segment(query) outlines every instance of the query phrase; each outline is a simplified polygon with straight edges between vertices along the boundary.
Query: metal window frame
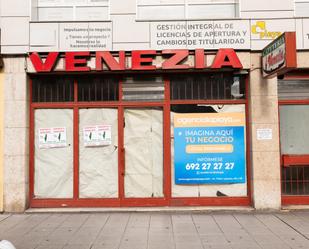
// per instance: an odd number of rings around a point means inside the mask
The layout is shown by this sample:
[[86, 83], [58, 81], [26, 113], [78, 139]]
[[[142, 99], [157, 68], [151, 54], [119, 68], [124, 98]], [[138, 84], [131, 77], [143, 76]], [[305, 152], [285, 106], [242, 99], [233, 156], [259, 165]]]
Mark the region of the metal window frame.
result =
[[[251, 183], [250, 136], [248, 102], [249, 82], [249, 77], [246, 78], [246, 98], [239, 100], [182, 100], [172, 101], [170, 98], [170, 82], [168, 76], [163, 75], [165, 90], [164, 95], [166, 96], [162, 102], [136, 102], [122, 101], [122, 80], [119, 80], [119, 100], [111, 102], [78, 102], [78, 87], [76, 79], [74, 82], [74, 101], [63, 103], [32, 103], [32, 82], [30, 79], [30, 121], [29, 144], [29, 206], [33, 208], [86, 207], [134, 207], [167, 206], [249, 206], [252, 204]], [[246, 161], [247, 195], [239, 197], [172, 197], [172, 176], [171, 172], [173, 165], [171, 165], [171, 149], [170, 110], [172, 104], [244, 104], [246, 117]], [[126, 107], [134, 108], [145, 107], [163, 107], [163, 152], [164, 156], [163, 167], [163, 198], [125, 198], [124, 191], [124, 168], [125, 170], [124, 155], [125, 151], [124, 144], [124, 131], [123, 127], [124, 111]], [[79, 198], [79, 109], [82, 108], [104, 108], [112, 107], [118, 109], [118, 198]], [[67, 199], [59, 199], [43, 198], [38, 199], [34, 197], [34, 148], [35, 144], [34, 115], [35, 110], [42, 108], [66, 108], [73, 109], [73, 137], [74, 143], [73, 158], [73, 198]]]
[[[299, 100], [278, 100], [278, 113], [279, 131], [280, 153], [280, 172], [281, 194], [281, 203], [283, 206], [288, 205], [308, 205], [309, 203], [309, 195], [284, 195], [283, 192], [283, 188], [282, 184], [284, 180], [283, 177], [283, 168], [286, 167], [295, 167], [291, 165], [293, 165], [297, 166], [306, 164], [308, 161], [308, 167], [309, 165], [309, 154], [303, 155], [285, 155], [281, 154], [280, 128], [280, 106], [289, 105], [309, 105], [309, 99], [303, 99]], [[304, 79], [304, 75], [300, 73], [300, 74], [287, 75], [286, 79]]]

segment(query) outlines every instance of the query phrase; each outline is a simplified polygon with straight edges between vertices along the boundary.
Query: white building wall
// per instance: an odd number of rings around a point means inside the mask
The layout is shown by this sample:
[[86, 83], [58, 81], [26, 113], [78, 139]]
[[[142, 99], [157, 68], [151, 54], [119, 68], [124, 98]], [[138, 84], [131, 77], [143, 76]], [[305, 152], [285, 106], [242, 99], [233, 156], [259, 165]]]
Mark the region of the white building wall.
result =
[[0, 18], [1, 26], [1, 53], [14, 54], [20, 54], [28, 52], [29, 42], [29, 32], [30, 10], [30, 1], [18, 0], [1, 0], [0, 5], [0, 12], [1, 20]]
[[7, 212], [23, 212], [27, 206], [28, 186], [28, 171], [29, 165], [28, 136], [29, 124], [27, 84], [27, 78], [24, 67], [25, 60], [24, 56], [12, 57], [13, 56], [4, 58], [4, 96], [5, 94], [4, 107], [5, 110], [4, 115], [4, 210]]
[[[170, 0], [162, 1], [156, 1], [128, 0], [124, 1], [116, 0], [110, 0], [108, 7], [108, 16], [97, 20], [103, 25], [111, 24], [111, 30], [108, 35], [101, 33], [106, 36], [101, 40], [107, 40], [110, 45], [99, 50], [116, 50], [149, 49], [149, 48], [160, 49], [161, 48], [151, 46], [152, 42], [151, 29], [153, 21], [161, 22], [163, 24], [168, 24], [167, 20], [174, 19], [178, 19], [178, 21], [189, 21], [203, 22], [216, 20], [222, 18], [220, 11], [223, 2], [229, 2], [237, 4], [236, 19], [240, 19], [242, 23], [250, 22], [250, 27], [247, 32], [250, 42], [250, 46], [241, 48], [244, 49], [260, 50], [274, 38], [271, 34], [286, 31], [297, 31], [298, 49], [309, 49], [309, 32], [307, 23], [309, 19], [309, 13], [306, 19], [300, 18], [294, 19], [296, 14], [294, 0], [286, 0], [282, 1], [278, 0], [270, 1], [263, 0], [259, 1], [249, 0], [212, 1], [204, 0], [186, 0], [173, 1], [173, 5]], [[30, 51], [65, 51], [67, 47], [61, 47], [61, 39], [64, 39], [61, 33], [62, 19], [73, 22], [76, 27], [84, 26], [83, 22], [78, 22], [82, 17], [78, 16], [80, 12], [76, 11], [75, 16], [70, 19], [66, 16], [57, 20], [54, 16], [51, 22], [43, 22], [37, 21], [37, 0], [28, 1], [22, 0], [0, 0], [0, 24], [2, 28], [1, 37], [1, 50], [3, 54], [19, 54], [26, 53]], [[146, 6], [150, 16], [140, 17], [139, 5]], [[183, 10], [178, 10], [180, 6], [188, 7], [192, 6], [198, 6], [196, 11], [183, 13]], [[211, 10], [213, 4], [217, 4], [216, 9], [211, 11], [211, 15], [207, 14], [205, 10], [201, 12], [197, 11], [205, 8]], [[164, 14], [164, 11], [158, 11], [156, 6], [163, 6], [163, 8], [171, 8], [170, 13]], [[257, 22], [264, 22], [264, 26], [258, 27], [258, 33], [254, 32], [253, 29]], [[309, 1], [305, 0], [295, 0], [297, 4], [299, 2], [309, 5]], [[263, 31], [267, 36], [260, 36]], [[48, 5], [52, 7], [51, 0]], [[224, 21], [229, 21], [225, 16]], [[153, 2], [154, 6], [149, 4]], [[176, 15], [172, 18], [171, 15]]]

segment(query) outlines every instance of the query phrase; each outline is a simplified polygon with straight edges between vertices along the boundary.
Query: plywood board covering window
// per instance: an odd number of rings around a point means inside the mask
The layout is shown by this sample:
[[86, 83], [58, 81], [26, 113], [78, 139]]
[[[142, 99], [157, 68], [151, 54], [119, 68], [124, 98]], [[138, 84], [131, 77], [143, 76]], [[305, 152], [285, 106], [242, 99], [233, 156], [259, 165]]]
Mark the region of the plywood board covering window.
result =
[[[41, 109], [35, 111], [35, 166], [34, 196], [37, 198], [69, 198], [73, 197], [73, 110], [67, 109]], [[39, 129], [46, 128], [52, 128], [55, 127], [66, 127], [66, 140], [67, 144], [65, 147], [57, 148], [40, 148], [39, 141]]]

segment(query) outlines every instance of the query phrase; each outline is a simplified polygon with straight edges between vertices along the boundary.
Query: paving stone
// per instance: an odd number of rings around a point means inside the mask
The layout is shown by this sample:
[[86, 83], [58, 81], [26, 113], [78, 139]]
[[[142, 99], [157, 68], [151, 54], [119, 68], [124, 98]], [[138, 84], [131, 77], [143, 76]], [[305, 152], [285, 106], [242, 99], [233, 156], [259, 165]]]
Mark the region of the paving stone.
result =
[[270, 213], [258, 214], [254, 213], [246, 214], [229, 212], [231, 213], [196, 214], [138, 213], [62, 214], [13, 214], [5, 217], [0, 215], [0, 239], [10, 239], [17, 249], [118, 249], [218, 249], [256, 249], [287, 249], [309, 249], [309, 242], [307, 229], [308, 225], [309, 212]]
[[90, 249], [91, 247], [91, 245], [87, 244], [75, 244], [73, 245], [66, 245], [61, 249]]
[[261, 245], [261, 248], [264, 249], [291, 249], [291, 247], [285, 244], [272, 243], [268, 243], [270, 244]]
[[63, 247], [63, 245], [59, 245], [56, 244], [52, 245], [40, 245], [34, 249], [62, 249]]

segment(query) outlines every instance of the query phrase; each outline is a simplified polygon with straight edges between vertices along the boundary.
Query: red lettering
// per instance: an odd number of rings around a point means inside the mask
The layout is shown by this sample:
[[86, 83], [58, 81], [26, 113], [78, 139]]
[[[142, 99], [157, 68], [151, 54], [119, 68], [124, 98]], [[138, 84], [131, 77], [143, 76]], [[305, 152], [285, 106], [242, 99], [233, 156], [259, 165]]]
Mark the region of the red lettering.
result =
[[285, 58], [284, 57], [284, 52], [282, 50], [277, 54], [273, 55], [272, 52], [267, 58], [267, 62], [268, 62], [270, 67], [276, 64], [280, 63], [284, 63]]
[[120, 51], [119, 54], [119, 62], [115, 59], [109, 51], [104, 51], [100, 52], [96, 52], [96, 70], [99, 71], [103, 70], [102, 61], [104, 61], [110, 70], [114, 71], [115, 70], [125, 70], [125, 53], [124, 51]]
[[[92, 70], [87, 65], [87, 61], [90, 56], [90, 52], [66, 52], [65, 55], [65, 67], [66, 71], [88, 71]], [[79, 57], [86, 57], [84, 58], [77, 58]]]
[[[119, 58], [114, 57], [110, 51], [98, 51], [96, 54], [96, 65], [95, 70], [102, 71], [106, 69], [102, 67], [104, 62], [108, 69], [113, 71], [126, 69], [126, 56], [124, 51], [119, 51]], [[189, 57], [189, 50], [184, 49], [176, 50], [162, 50], [162, 56], [165, 57], [162, 64], [162, 69], [187, 69], [191, 67], [183, 62]], [[70, 72], [77, 71], [88, 71], [93, 70], [86, 64], [90, 58], [90, 52], [84, 52], [66, 52], [64, 57], [65, 63], [65, 70]], [[212, 64], [211, 69], [219, 69], [223, 67], [229, 67], [237, 69], [241, 69], [243, 67], [236, 53], [233, 49], [219, 49]], [[132, 51], [131, 60], [132, 63], [131, 70], [155, 70], [157, 69], [156, 65], [153, 65], [153, 61], [157, 53], [155, 50], [147, 50], [143, 51]], [[36, 53], [31, 53], [29, 57], [33, 65], [34, 69], [38, 72], [51, 72], [56, 65], [60, 52], [50, 52], [47, 56], [45, 60], [41, 58], [39, 54], [35, 52]], [[204, 49], [195, 49], [194, 68], [198, 69], [202, 69], [206, 67], [206, 57]], [[279, 55], [272, 58], [268, 58], [269, 62], [275, 63], [283, 55]]]
[[243, 67], [234, 49], [219, 49], [218, 53], [217, 54], [211, 67], [213, 69], [219, 69], [223, 67], [230, 67], [239, 69], [243, 68]]
[[56, 63], [59, 52], [50, 52], [47, 57], [45, 61], [46, 62], [43, 62], [40, 56], [37, 52], [33, 52], [35, 53], [31, 53], [29, 57], [33, 65], [35, 70], [38, 72], [49, 72], [52, 70]]
[[[132, 51], [132, 70], [155, 70], [157, 66], [153, 65], [152, 66], [153, 58], [156, 54], [156, 51], [154, 50], [147, 50], [145, 51]], [[152, 57], [142, 57], [146, 55], [150, 55]], [[151, 65], [142, 65], [145, 63], [149, 64]]]
[[195, 52], [195, 68], [197, 69], [201, 69], [205, 68], [205, 58], [204, 49], [196, 49]]
[[189, 56], [189, 51], [187, 50], [181, 49], [183, 50], [164, 50], [163, 49], [162, 54], [173, 54], [172, 56], [162, 63], [162, 69], [185, 69], [189, 68], [189, 65], [185, 64], [178, 64], [180, 63]]

